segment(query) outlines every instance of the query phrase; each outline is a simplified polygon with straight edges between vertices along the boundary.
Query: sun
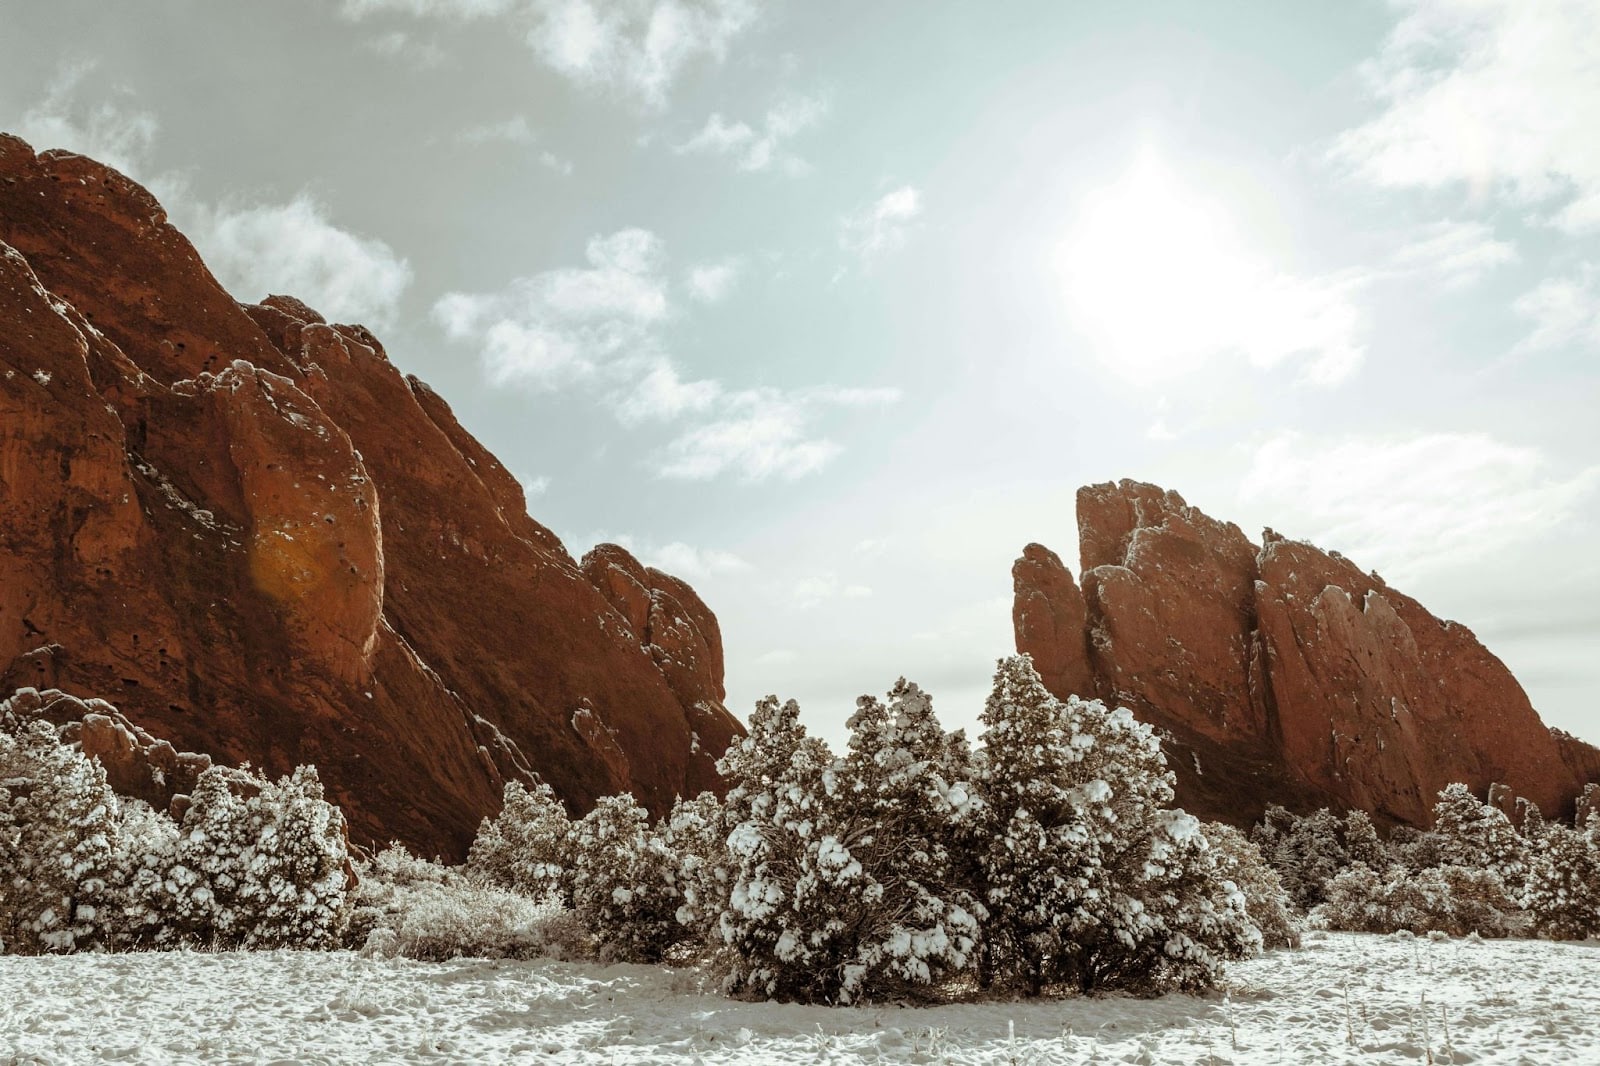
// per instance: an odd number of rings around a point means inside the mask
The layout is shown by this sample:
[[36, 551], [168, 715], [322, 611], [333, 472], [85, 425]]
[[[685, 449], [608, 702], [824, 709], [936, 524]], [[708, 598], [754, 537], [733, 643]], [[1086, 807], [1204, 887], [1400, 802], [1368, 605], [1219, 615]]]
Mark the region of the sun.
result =
[[1240, 317], [1249, 313], [1248, 294], [1260, 287], [1261, 273], [1243, 249], [1227, 214], [1214, 202], [1184, 186], [1155, 152], [1146, 150], [1122, 178], [1084, 197], [1075, 223], [1059, 247], [1057, 262], [1069, 315], [1098, 357], [1119, 373], [1138, 382], [1157, 382], [1192, 371], [1238, 333]]

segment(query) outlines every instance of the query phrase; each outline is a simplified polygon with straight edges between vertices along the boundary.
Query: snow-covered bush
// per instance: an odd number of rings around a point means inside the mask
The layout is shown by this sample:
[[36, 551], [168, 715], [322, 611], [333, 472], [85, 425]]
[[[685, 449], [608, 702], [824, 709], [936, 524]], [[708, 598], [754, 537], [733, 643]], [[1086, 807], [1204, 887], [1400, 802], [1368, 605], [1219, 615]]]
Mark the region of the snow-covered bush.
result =
[[165, 936], [247, 948], [334, 946], [340, 941], [348, 915], [349, 864], [343, 812], [325, 801], [316, 769], [304, 765], [275, 783], [243, 771], [213, 767], [201, 773], [178, 831], [173, 865], [166, 872], [165, 888], [170, 900], [172, 919]]
[[1278, 871], [1286, 890], [1297, 907], [1305, 912], [1324, 900], [1325, 887], [1332, 878], [1352, 864], [1353, 859], [1346, 838], [1353, 833], [1368, 865], [1382, 865], [1381, 857], [1375, 853], [1376, 834], [1364, 812], [1358, 818], [1353, 812], [1342, 819], [1325, 807], [1302, 817], [1277, 805], [1267, 807], [1262, 821], [1253, 830], [1252, 837], [1269, 863]]
[[689, 932], [676, 918], [683, 898], [677, 887], [677, 860], [655, 827], [651, 825], [648, 812], [628, 794], [601, 798], [592, 810], [572, 826], [569, 849], [571, 860], [570, 880], [574, 914], [595, 939], [603, 957], [620, 961], [656, 962]]
[[1359, 863], [1338, 874], [1326, 885], [1326, 900], [1312, 914], [1318, 924], [1334, 930], [1379, 933], [1406, 931], [1417, 934], [1437, 932], [1459, 937], [1474, 933], [1486, 937], [1503, 937], [1518, 931], [1522, 925], [1520, 912], [1496, 872], [1449, 865], [1411, 871], [1397, 864], [1381, 874]]
[[505, 784], [502, 809], [495, 817], [483, 819], [465, 865], [469, 873], [483, 883], [508, 889], [539, 900], [553, 894], [570, 901], [568, 842], [571, 824], [566, 808], [548, 785], [540, 781], [530, 790], [517, 780]]
[[99, 764], [59, 741], [56, 731], [48, 722], [8, 720], [0, 730], [0, 947], [22, 953], [69, 951], [107, 945], [122, 875], [120, 841], [121, 809]]
[[728, 903], [730, 882], [726, 841], [728, 832], [723, 804], [713, 793], [704, 792], [692, 799], [678, 799], [661, 829], [662, 839], [675, 860], [675, 879], [681, 898], [675, 918], [701, 946], [711, 946], [719, 936], [720, 917]]
[[1465, 784], [1455, 783], [1440, 791], [1434, 810], [1434, 831], [1440, 839], [1440, 856], [1445, 864], [1474, 869], [1493, 870], [1512, 894], [1520, 893], [1526, 881], [1528, 869], [1527, 843], [1512, 825], [1503, 811], [1476, 798]]
[[889, 704], [864, 696], [850, 721], [850, 749], [836, 760], [822, 743], [806, 736], [793, 701], [780, 707], [774, 696], [759, 703], [747, 738], [735, 744], [719, 766], [732, 787], [725, 808], [729, 834], [729, 896], [719, 927], [728, 986], [732, 991], [827, 1002], [856, 1002], [938, 983], [968, 965], [982, 912], [955, 876], [951, 847], [958, 827], [977, 810], [969, 782], [965, 739], [943, 733], [926, 694], [902, 678], [889, 694]]
[[1594, 839], [1595, 818], [1591, 817], [1588, 834], [1557, 825], [1545, 826], [1540, 844], [1533, 856], [1524, 899], [1536, 932], [1551, 939], [1582, 939], [1600, 934], [1600, 851]]
[[984, 929], [993, 979], [1036, 995], [1047, 985], [1060, 984], [1085, 992], [1120, 989], [1148, 992], [1209, 986], [1219, 978], [1223, 962], [1260, 950], [1260, 933], [1248, 919], [1244, 895], [1221, 879], [1197, 818], [1168, 807], [1173, 797], [1172, 779], [1154, 732], [1123, 708], [1113, 710], [1096, 700], [1057, 700], [1045, 690], [1028, 656], [1001, 659], [982, 717], [985, 730], [979, 768], [980, 794], [986, 808], [988, 845], [979, 859], [989, 917]]
[[1260, 931], [1264, 949], [1298, 948], [1301, 944], [1301, 923], [1294, 913], [1292, 904], [1277, 872], [1265, 860], [1256, 844], [1238, 828], [1221, 823], [1212, 822], [1204, 824], [1203, 829], [1214, 856], [1219, 877], [1232, 882], [1244, 895], [1250, 919]]
[[[1443, 840], [1437, 833], [1406, 825], [1397, 825], [1391, 832], [1386, 846], [1390, 864], [1399, 865], [1410, 871], [1415, 872], [1444, 864]], [[1384, 867], [1377, 865], [1369, 864], [1376, 870]]]
[[354, 895], [354, 909], [346, 944], [378, 956], [398, 955], [416, 959], [438, 961], [457, 957], [574, 959], [588, 956], [589, 944], [574, 916], [553, 895], [540, 902], [511, 891], [478, 883], [455, 868], [445, 867], [416, 858], [395, 842], [361, 866], [361, 881]]

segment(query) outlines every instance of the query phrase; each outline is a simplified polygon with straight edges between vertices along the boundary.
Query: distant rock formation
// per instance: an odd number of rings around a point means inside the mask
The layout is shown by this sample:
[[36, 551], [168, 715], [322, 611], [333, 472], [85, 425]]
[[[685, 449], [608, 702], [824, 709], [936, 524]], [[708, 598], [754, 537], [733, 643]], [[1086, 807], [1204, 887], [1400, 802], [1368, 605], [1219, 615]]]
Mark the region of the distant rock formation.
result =
[[1077, 495], [1082, 591], [1056, 554], [1034, 543], [1013, 567], [1016, 647], [1033, 656], [1047, 687], [1059, 696], [1074, 693], [1120, 702], [1168, 734], [1168, 757], [1178, 777], [1179, 801], [1200, 815], [1248, 825], [1268, 803], [1362, 809], [1390, 822], [1428, 825], [1438, 789], [1463, 780], [1482, 796], [1495, 783], [1553, 813], [1569, 813], [1586, 783], [1600, 779], [1600, 750], [1543, 724], [1516, 679], [1464, 626], [1435, 618], [1416, 602], [1342, 557], [1266, 530], [1258, 548], [1234, 524], [1218, 522], [1156, 486], [1126, 480], [1084, 487]]
[[397, 838], [428, 854], [462, 856], [482, 816], [496, 811], [506, 779], [542, 777], [576, 810], [625, 789], [655, 810], [716, 783], [714, 762], [742, 727], [722, 705], [722, 646], [715, 618], [688, 586], [605, 545], [580, 567], [553, 534], [528, 516], [519, 482], [458, 423], [443, 400], [418, 379], [400, 374], [366, 328], [333, 324], [288, 296], [244, 306], [227, 295], [147, 191], [109, 168], [68, 152], [35, 153], [17, 138], [0, 135], [0, 697], [23, 685], [109, 700], [126, 715], [127, 728], [233, 765], [247, 760], [270, 775], [315, 762], [360, 845]]

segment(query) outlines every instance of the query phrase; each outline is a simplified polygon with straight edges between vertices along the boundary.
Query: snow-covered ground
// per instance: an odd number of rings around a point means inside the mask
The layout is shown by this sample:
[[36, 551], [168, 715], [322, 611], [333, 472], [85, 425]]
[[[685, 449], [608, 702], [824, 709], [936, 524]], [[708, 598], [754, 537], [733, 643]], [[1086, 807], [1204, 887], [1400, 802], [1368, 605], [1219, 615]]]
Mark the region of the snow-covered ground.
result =
[[346, 953], [181, 953], [0, 959], [0, 1063], [177, 1062], [236, 1063], [558, 1062], [563, 1063], [1173, 1063], [1300, 1064], [1373, 1063], [1600, 1063], [1600, 945], [1413, 939], [1314, 933], [1303, 951], [1276, 954], [1232, 967], [1225, 994], [1149, 1001], [1125, 998], [848, 1009], [736, 1002], [699, 991], [693, 973], [648, 967], [460, 960], [443, 964], [369, 960]]

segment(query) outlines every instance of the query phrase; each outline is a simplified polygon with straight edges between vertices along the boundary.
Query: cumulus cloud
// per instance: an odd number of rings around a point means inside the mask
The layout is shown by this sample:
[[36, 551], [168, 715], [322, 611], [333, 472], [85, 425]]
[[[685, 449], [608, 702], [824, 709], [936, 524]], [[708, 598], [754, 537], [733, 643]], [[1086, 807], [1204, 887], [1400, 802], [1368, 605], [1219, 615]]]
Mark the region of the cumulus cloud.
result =
[[674, 149], [678, 154], [706, 154], [728, 157], [738, 170], [750, 172], [778, 170], [791, 175], [805, 174], [810, 168], [803, 159], [785, 149], [787, 142], [817, 122], [825, 112], [825, 105], [816, 98], [797, 96], [783, 100], [768, 110], [755, 128], [742, 121], [730, 122], [719, 113], [713, 113], [695, 136]]
[[1331, 155], [1365, 180], [1384, 187], [1465, 188], [1476, 200], [1499, 194], [1572, 233], [1600, 228], [1600, 95], [1600, 20], [1589, 0], [1403, 0], [1402, 15], [1377, 56], [1363, 70], [1384, 110], [1370, 121], [1339, 136]]
[[568, 160], [547, 149], [539, 148], [540, 142], [539, 136], [524, 116], [519, 114], [500, 121], [482, 123], [468, 127], [459, 132], [457, 139], [463, 143], [472, 146], [495, 144], [509, 145], [537, 151], [536, 156], [542, 165], [559, 174], [568, 175], [573, 172], [573, 164]]
[[551, 478], [545, 474], [540, 476], [526, 477], [519, 480], [524, 493], [525, 499], [530, 501], [547, 493], [551, 483]]
[[703, 264], [691, 268], [686, 279], [686, 285], [689, 295], [698, 302], [710, 304], [721, 302], [732, 290], [742, 271], [742, 263], [736, 259], [728, 259], [720, 262]]
[[96, 65], [89, 62], [65, 66], [48, 86], [44, 98], [23, 112], [12, 131], [40, 151], [58, 147], [93, 158], [137, 180], [146, 181], [152, 176], [145, 171], [160, 124], [152, 113], [109, 99], [87, 106], [78, 99], [80, 87]]
[[421, 40], [403, 31], [395, 30], [377, 35], [362, 42], [362, 46], [369, 51], [417, 68], [435, 68], [443, 65], [448, 57], [443, 49], [434, 42]]
[[657, 458], [656, 471], [663, 478], [696, 481], [731, 475], [750, 484], [772, 479], [791, 480], [819, 471], [841, 452], [841, 445], [817, 433], [816, 424], [830, 408], [890, 405], [899, 399], [898, 390], [822, 389], [792, 391], [758, 388], [723, 394], [711, 418], [674, 438]]
[[588, 538], [593, 543], [614, 543], [626, 549], [644, 564], [681, 578], [692, 580], [703, 580], [712, 576], [750, 571], [751, 565], [738, 555], [724, 550], [700, 548], [678, 541], [660, 544], [624, 533], [620, 534], [597, 533]]
[[1577, 346], [1600, 350], [1600, 270], [1592, 263], [1586, 263], [1570, 276], [1548, 278], [1515, 301], [1513, 308], [1517, 315], [1532, 323], [1532, 332], [1517, 345], [1512, 354], [1518, 355]]
[[162, 201], [174, 223], [187, 235], [217, 279], [238, 298], [254, 300], [273, 292], [295, 295], [334, 320], [359, 321], [380, 328], [394, 323], [400, 299], [413, 278], [409, 263], [382, 240], [359, 236], [334, 224], [327, 208], [303, 192], [287, 203], [211, 204], [192, 195], [189, 182], [174, 173], [158, 172], [150, 160], [159, 125], [154, 116], [117, 98], [84, 104], [84, 81], [94, 68], [90, 64], [68, 67], [54, 80], [41, 101], [25, 111], [16, 130], [38, 150], [66, 148], [105, 163], [146, 184]]
[[1421, 228], [1393, 257], [1393, 264], [1402, 271], [1424, 273], [1435, 277], [1448, 288], [1461, 288], [1473, 284], [1495, 268], [1517, 262], [1519, 257], [1514, 245], [1496, 238], [1492, 227], [1482, 222], [1445, 220]]
[[395, 322], [399, 300], [413, 278], [409, 263], [382, 240], [358, 236], [333, 224], [325, 207], [302, 193], [288, 203], [213, 207], [195, 206], [186, 211], [187, 232], [209, 267], [228, 290], [243, 299], [257, 300], [272, 292], [293, 294], [335, 321], [358, 321], [380, 328]]
[[549, 67], [578, 85], [615, 92], [651, 108], [663, 108], [674, 84], [690, 66], [699, 61], [722, 62], [732, 42], [755, 21], [759, 10], [754, 0], [344, 0], [340, 12], [351, 21], [374, 17], [401, 17], [462, 21], [502, 17], [523, 37], [530, 50]]
[[1488, 557], [1568, 519], [1576, 506], [1600, 484], [1600, 465], [1562, 475], [1539, 449], [1509, 444], [1482, 433], [1414, 433], [1402, 435], [1315, 439], [1283, 433], [1261, 444], [1239, 491], [1240, 498], [1286, 518], [1273, 519], [1279, 528], [1350, 556], [1356, 562], [1402, 582], [1422, 572]]
[[651, 231], [634, 228], [590, 239], [586, 249], [587, 267], [560, 268], [516, 279], [498, 293], [448, 293], [434, 304], [433, 316], [451, 338], [478, 345], [491, 382], [548, 390], [598, 376], [637, 373], [640, 353], [656, 353], [659, 346], [653, 330], [669, 315], [662, 243]]
[[756, 19], [756, 4], [744, 0], [542, 0], [534, 5], [536, 23], [527, 35], [528, 44], [550, 67], [579, 84], [614, 89], [656, 108], [664, 105], [672, 85], [691, 63], [702, 58], [720, 62], [726, 56], [730, 43]]
[[840, 220], [839, 245], [864, 262], [869, 262], [901, 246], [923, 209], [922, 196], [918, 189], [907, 184], [886, 194]]
[[859, 599], [868, 598], [873, 594], [870, 587], [860, 584], [842, 582], [837, 575], [830, 572], [800, 579], [791, 588], [791, 599], [794, 606], [803, 610], [817, 607], [825, 603], [841, 599]]
[[[652, 459], [657, 476], [681, 480], [707, 480], [726, 475], [748, 482], [795, 478], [821, 470], [841, 449], [817, 428], [829, 410], [881, 407], [899, 400], [897, 389], [825, 386], [810, 389], [732, 388], [713, 378], [687, 379], [667, 350], [662, 328], [681, 313], [669, 297], [664, 246], [657, 236], [644, 229], [630, 229], [589, 240], [586, 267], [560, 268], [517, 279], [495, 293], [449, 293], [436, 302], [432, 315], [452, 339], [477, 346], [491, 384], [517, 384], [542, 392], [584, 385], [594, 391], [626, 426], [691, 419]], [[702, 280], [705, 289], [724, 284]]]

